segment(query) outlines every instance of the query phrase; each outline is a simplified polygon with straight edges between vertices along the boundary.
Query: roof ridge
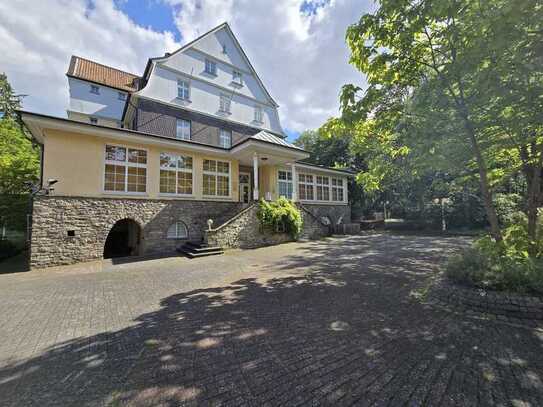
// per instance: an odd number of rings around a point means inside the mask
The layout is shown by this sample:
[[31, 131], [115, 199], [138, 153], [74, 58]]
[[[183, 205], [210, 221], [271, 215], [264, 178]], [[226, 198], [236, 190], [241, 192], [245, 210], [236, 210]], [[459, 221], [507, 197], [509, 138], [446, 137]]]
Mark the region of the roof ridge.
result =
[[[87, 58], [81, 57], [77, 55], [72, 55], [72, 58], [76, 58], [77, 59], [86, 61], [103, 67], [117, 71], [121, 73], [133, 76], [137, 78], [140, 78], [140, 76], [136, 74], [122, 70], [118, 68], [113, 67]], [[75, 72], [75, 68], [74, 66], [74, 70]]]

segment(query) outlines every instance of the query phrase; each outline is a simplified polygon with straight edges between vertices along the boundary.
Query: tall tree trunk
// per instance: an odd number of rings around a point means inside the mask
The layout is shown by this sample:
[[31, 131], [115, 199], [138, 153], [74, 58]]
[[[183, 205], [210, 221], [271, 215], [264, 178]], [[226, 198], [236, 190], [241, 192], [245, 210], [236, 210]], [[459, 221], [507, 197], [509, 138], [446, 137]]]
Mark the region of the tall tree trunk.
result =
[[541, 146], [536, 146], [534, 142], [531, 146], [531, 154], [529, 154], [526, 147], [521, 149], [521, 158], [523, 161], [523, 169], [527, 183], [527, 206], [526, 210], [528, 223], [527, 230], [529, 244], [528, 249], [530, 257], [535, 257], [537, 254], [537, 230], [538, 210], [541, 199], [541, 187], [543, 164], [543, 155], [541, 152]]
[[492, 195], [488, 180], [488, 173], [485, 160], [480, 149], [476, 136], [474, 127], [469, 117], [467, 109], [465, 105], [460, 107], [460, 111], [464, 124], [467, 133], [477, 162], [482, 196], [486, 214], [490, 225], [490, 231], [492, 238], [497, 242], [503, 241], [496, 210], [493, 202]]

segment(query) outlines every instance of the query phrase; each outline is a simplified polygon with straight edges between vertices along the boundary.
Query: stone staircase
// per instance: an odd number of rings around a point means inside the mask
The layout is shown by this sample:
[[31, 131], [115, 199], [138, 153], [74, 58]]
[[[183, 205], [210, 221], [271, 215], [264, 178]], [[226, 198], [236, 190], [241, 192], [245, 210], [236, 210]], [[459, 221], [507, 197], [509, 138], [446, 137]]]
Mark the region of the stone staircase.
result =
[[210, 246], [205, 243], [201, 243], [187, 242], [182, 247], [178, 248], [178, 252], [183, 254], [192, 259], [197, 258], [215, 255], [219, 255], [224, 253], [224, 251], [221, 247], [215, 246]]

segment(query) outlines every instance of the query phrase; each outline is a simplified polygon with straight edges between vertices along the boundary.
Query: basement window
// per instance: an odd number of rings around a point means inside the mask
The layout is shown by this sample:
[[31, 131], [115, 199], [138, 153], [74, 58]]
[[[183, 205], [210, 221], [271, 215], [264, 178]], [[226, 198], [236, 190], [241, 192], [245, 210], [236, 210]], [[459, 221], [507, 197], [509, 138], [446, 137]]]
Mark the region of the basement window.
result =
[[67, 236], [70, 237], [75, 237], [75, 230], [68, 230], [67, 232]]

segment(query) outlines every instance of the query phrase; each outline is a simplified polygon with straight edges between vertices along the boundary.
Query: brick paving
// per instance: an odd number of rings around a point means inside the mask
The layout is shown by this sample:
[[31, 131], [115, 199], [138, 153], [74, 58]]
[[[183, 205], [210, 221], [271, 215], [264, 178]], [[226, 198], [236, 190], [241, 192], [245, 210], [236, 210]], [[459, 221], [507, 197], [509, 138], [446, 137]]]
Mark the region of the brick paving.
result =
[[449, 253], [467, 243], [464, 239], [374, 234], [232, 252], [220, 257], [192, 260], [173, 258], [117, 265], [102, 263], [45, 272], [0, 275], [0, 406], [137, 406], [224, 405], [271, 406], [370, 405], [447, 406], [452, 405], [543, 406], [543, 331], [536, 327], [520, 326], [454, 312], [424, 302], [419, 296], [435, 275], [437, 264]]

